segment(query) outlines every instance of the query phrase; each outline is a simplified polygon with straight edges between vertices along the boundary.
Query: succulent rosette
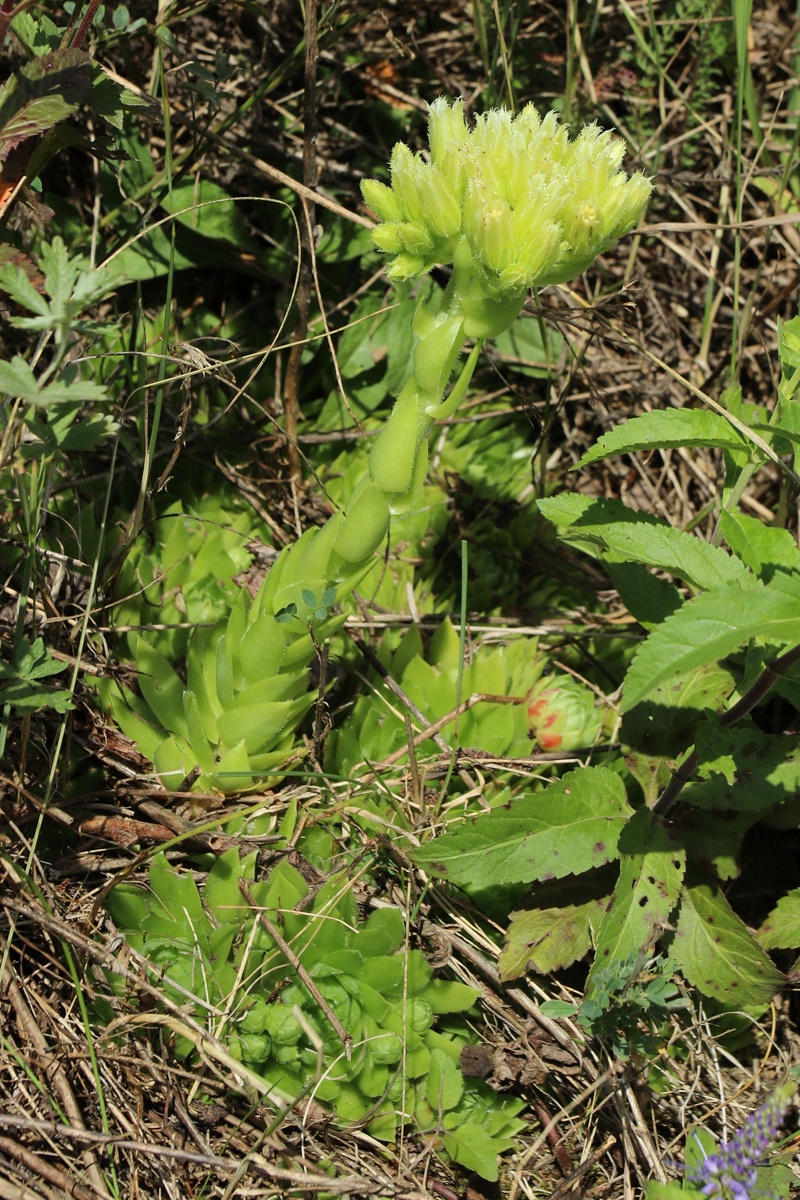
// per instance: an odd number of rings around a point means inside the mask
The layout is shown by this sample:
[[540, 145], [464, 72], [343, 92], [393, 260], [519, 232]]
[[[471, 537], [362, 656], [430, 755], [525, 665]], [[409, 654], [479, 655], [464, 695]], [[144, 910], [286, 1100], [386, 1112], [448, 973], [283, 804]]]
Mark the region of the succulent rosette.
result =
[[490, 337], [508, 326], [519, 311], [528, 289], [569, 280], [588, 268], [596, 257], [637, 224], [649, 199], [653, 184], [640, 171], [629, 177], [620, 169], [626, 145], [595, 124], [585, 126], [573, 140], [554, 111], [541, 118], [534, 104], [528, 104], [515, 116], [500, 108], [476, 116], [472, 130], [466, 124], [463, 101], [440, 98], [431, 105], [429, 120], [430, 156], [426, 159], [399, 142], [391, 155], [391, 187], [372, 179], [362, 182], [363, 197], [382, 222], [373, 233], [374, 243], [390, 260], [386, 271], [393, 280], [409, 279], [429, 271], [435, 265], [452, 265], [458, 278], [452, 293], [460, 299], [467, 336]]
[[527, 712], [532, 735], [542, 750], [569, 752], [592, 745], [602, 728], [603, 716], [596, 706], [594, 695], [589, 689], [570, 676], [543, 676], [533, 687], [527, 697]]

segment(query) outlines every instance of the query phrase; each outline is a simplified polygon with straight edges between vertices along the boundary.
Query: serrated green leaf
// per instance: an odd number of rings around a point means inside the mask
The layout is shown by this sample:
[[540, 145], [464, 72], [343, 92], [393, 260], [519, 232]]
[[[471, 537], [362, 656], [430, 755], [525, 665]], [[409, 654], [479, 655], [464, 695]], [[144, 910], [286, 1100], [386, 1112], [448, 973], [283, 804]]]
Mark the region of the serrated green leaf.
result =
[[787, 746], [787, 737], [766, 735], [755, 725], [748, 723], [728, 729], [721, 728], [717, 722], [705, 721], [698, 724], [696, 742], [698, 768], [695, 777], [682, 792], [682, 799], [694, 807], [763, 815], [777, 808], [800, 791], [800, 748], [795, 745]]
[[635, 655], [625, 681], [621, 711], [629, 711], [663, 681], [708, 663], [718, 662], [752, 638], [762, 638], [768, 642], [783, 645], [793, 645], [800, 641], [800, 579], [777, 572], [768, 588], [742, 588], [738, 582], [733, 582], [693, 598], [655, 630]]
[[3, 261], [0, 267], [0, 286], [18, 305], [49, 319], [50, 308], [47, 300], [35, 287], [31, 278], [37, 271], [32, 262], [24, 257], [21, 263], [17, 261], [18, 254], [8, 261]]
[[39, 403], [41, 396], [41, 392], [37, 381], [30, 367], [20, 356], [16, 356], [9, 362], [0, 362], [0, 390], [31, 403]]
[[529, 970], [544, 974], [567, 967], [585, 957], [591, 946], [591, 932], [590, 915], [599, 924], [607, 904], [595, 899], [580, 905], [569, 905], [557, 908], [537, 908], [512, 912], [504, 946], [499, 958], [498, 967], [502, 982], [522, 976]]
[[646, 809], [641, 809], [631, 818], [620, 837], [618, 845], [621, 863], [620, 876], [608, 911], [597, 931], [594, 960], [587, 982], [587, 996], [591, 998], [595, 979], [599, 970], [630, 960], [631, 956], [651, 946], [666, 926], [680, 895], [686, 864], [686, 853], [673, 831]]
[[800, 947], [800, 888], [796, 888], [784, 895], [761, 926], [756, 936], [759, 943], [765, 950], [780, 949], [795, 949]]
[[793, 536], [788, 530], [767, 525], [761, 521], [742, 513], [722, 511], [719, 515], [723, 534], [732, 551], [758, 576], [768, 582], [777, 567], [793, 570], [800, 568], [800, 552]]
[[685, 979], [703, 993], [720, 1001], [735, 1010], [766, 1007], [786, 980], [740, 919], [733, 913], [717, 883], [694, 883], [684, 887], [677, 915], [670, 951]]
[[707, 411], [681, 408], [648, 413], [616, 426], [599, 438], [597, 442], [578, 462], [577, 469], [604, 458], [626, 453], [681, 447], [703, 446], [747, 450], [749, 444], [724, 417]]
[[62, 48], [38, 57], [15, 72], [0, 89], [0, 160], [6, 158], [10, 150], [28, 138], [44, 132], [74, 113], [79, 104], [89, 99], [91, 84], [91, 61], [86, 53], [74, 48]]
[[74, 706], [71, 692], [63, 689], [50, 689], [43, 685], [36, 685], [26, 680], [16, 680], [0, 686], [0, 704], [11, 704], [18, 714], [32, 712], [48, 707], [57, 712], [63, 713], [71, 710]]
[[572, 873], [577, 874], [613, 860], [617, 856], [616, 844], [621, 830], [631, 814], [621, 777], [603, 767], [574, 770], [541, 792], [518, 798], [490, 813], [469, 819], [456, 830], [446, 833], [412, 853], [416, 864], [431, 873], [449, 878], [450, 882], [478, 887], [559, 878]]
[[611, 562], [635, 562], [665, 571], [697, 588], [707, 590], [733, 580], [739, 580], [743, 586], [756, 586], [756, 579], [739, 559], [693, 535], [677, 530], [649, 514], [629, 509], [619, 501], [567, 493], [537, 501], [537, 506], [544, 516], [558, 527], [564, 540], [584, 545], [589, 552]]

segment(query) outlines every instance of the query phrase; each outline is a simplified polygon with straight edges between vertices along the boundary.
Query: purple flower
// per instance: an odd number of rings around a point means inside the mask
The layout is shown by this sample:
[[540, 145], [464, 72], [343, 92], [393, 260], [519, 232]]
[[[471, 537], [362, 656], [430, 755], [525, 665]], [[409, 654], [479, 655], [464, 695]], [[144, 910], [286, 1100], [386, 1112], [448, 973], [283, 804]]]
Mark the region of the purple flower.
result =
[[749, 1117], [730, 1141], [722, 1144], [716, 1153], [708, 1155], [687, 1177], [687, 1181], [700, 1189], [703, 1195], [715, 1200], [750, 1200], [750, 1193], [756, 1182], [756, 1166], [769, 1149], [787, 1114], [795, 1089], [793, 1084], [787, 1083], [782, 1085]]

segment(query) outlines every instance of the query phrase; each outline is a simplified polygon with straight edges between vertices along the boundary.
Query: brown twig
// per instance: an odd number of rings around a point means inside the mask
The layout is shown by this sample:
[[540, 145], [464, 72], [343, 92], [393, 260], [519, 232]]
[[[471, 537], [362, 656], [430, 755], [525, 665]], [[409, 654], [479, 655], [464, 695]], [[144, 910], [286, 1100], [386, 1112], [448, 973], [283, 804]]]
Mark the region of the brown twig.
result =
[[[23, 1117], [3, 1116], [5, 1127], [34, 1131], [55, 1139], [66, 1139], [101, 1146], [112, 1146], [117, 1150], [139, 1155], [190, 1163], [225, 1171], [238, 1170], [241, 1160], [237, 1158], [226, 1158], [104, 1134], [77, 1127]], [[326, 1175], [316, 1175], [275, 1166], [267, 1162], [261, 1155], [253, 1154], [248, 1161], [256, 1172], [271, 1180], [304, 1190], [316, 1192], [322, 1191], [344, 1195], [348, 1193], [372, 1195], [384, 1189], [384, 1185], [355, 1176], [337, 1178]]]
[[[20, 1026], [24, 1031], [33, 1052], [27, 1060], [40, 1067], [49, 1080], [69, 1120], [79, 1129], [84, 1126], [82, 1113], [66, 1072], [60, 1060], [50, 1048], [39, 1023], [27, 1003], [13, 975], [10, 963], [6, 962], [4, 974], [0, 983], [0, 990], [6, 992]], [[92, 1189], [100, 1195], [107, 1197], [109, 1193], [103, 1173], [92, 1150], [86, 1150], [83, 1160]], [[5, 951], [7, 941], [0, 936], [0, 951]], [[8, 1128], [8, 1119], [4, 1115], [3, 1122]]]
[[552, 1191], [548, 1200], [560, 1200], [570, 1192], [584, 1175], [594, 1167], [607, 1152], [615, 1146], [617, 1139], [613, 1136], [609, 1136], [600, 1148], [593, 1152]]
[[101, 1193], [70, 1178], [66, 1173], [28, 1148], [7, 1137], [0, 1137], [0, 1150], [23, 1165], [28, 1170], [46, 1182], [62, 1189], [64, 1194], [76, 1200], [95, 1200], [99, 1197], [106, 1197], [108, 1192]]

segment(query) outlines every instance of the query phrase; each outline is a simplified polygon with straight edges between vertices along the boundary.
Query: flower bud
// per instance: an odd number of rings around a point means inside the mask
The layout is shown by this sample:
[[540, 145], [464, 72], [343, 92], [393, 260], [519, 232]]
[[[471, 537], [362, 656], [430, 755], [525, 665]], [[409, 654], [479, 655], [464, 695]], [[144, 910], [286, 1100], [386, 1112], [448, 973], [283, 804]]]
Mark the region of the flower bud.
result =
[[432, 161], [437, 164], [441, 163], [454, 148], [467, 142], [470, 135], [465, 122], [463, 99], [459, 98], [451, 105], [445, 97], [440, 97], [430, 105], [429, 116], [429, 141]]
[[542, 750], [569, 752], [592, 745], [602, 728], [602, 715], [597, 710], [593, 693], [569, 675], [541, 677], [528, 694], [527, 712], [532, 734]]
[[369, 179], [362, 179], [361, 184], [361, 190], [364, 201], [373, 211], [381, 222], [400, 222], [403, 218], [403, 213], [398, 199], [392, 189], [377, 180]]

